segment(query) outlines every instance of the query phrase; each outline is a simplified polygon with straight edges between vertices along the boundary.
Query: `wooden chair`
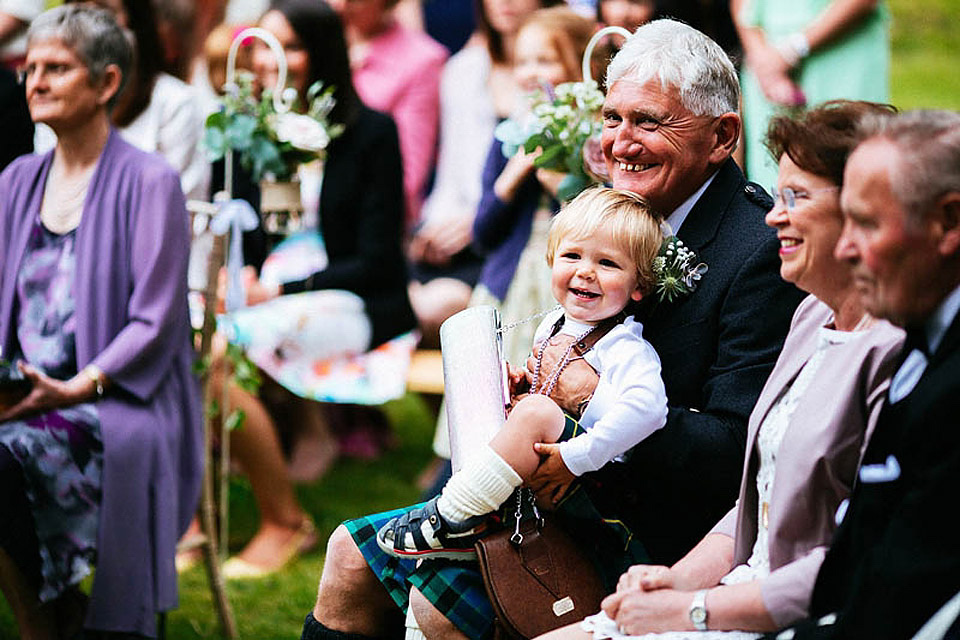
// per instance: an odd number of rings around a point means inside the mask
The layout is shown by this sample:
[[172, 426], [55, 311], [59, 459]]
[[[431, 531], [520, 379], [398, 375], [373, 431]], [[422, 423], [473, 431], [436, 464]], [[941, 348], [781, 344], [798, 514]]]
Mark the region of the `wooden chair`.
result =
[[412, 355], [407, 377], [407, 389], [412, 392], [434, 395], [442, 395], [444, 391], [443, 376], [443, 367], [440, 349], [417, 349]]
[[[203, 316], [198, 345], [198, 358], [203, 366], [201, 376], [204, 413], [203, 421], [204, 435], [204, 474], [199, 514], [201, 535], [178, 545], [178, 552], [201, 548], [213, 600], [223, 637], [231, 640], [238, 637], [235, 620], [225, 589], [225, 581], [221, 572], [222, 556], [217, 534], [217, 510], [224, 512], [227, 505], [226, 476], [214, 455], [214, 431], [216, 427], [210, 408], [215, 404], [222, 404], [221, 390], [213, 388], [210, 364], [213, 337], [216, 327], [217, 282], [219, 272], [225, 261], [227, 236], [217, 236], [208, 230], [206, 223], [216, 211], [216, 206], [205, 202], [191, 201], [187, 203], [191, 214], [191, 226], [195, 240], [201, 236], [211, 244], [206, 263], [204, 287], [198, 292], [202, 304]], [[229, 455], [221, 449], [219, 463]], [[221, 485], [218, 491], [215, 485], [219, 476]]]

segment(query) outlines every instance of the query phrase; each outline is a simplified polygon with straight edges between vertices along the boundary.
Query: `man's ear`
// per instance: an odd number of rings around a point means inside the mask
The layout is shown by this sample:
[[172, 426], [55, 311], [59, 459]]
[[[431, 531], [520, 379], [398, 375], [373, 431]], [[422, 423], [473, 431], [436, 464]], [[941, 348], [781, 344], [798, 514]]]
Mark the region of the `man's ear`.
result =
[[941, 236], [938, 242], [938, 249], [943, 256], [951, 256], [960, 258], [960, 192], [952, 191], [941, 197], [935, 205], [936, 214], [941, 228]]
[[643, 299], [644, 295], [639, 285], [633, 290], [629, 298], [637, 303]]
[[713, 126], [714, 144], [710, 154], [710, 163], [719, 165], [732, 155], [739, 141], [741, 126], [740, 116], [732, 111], [718, 117]]
[[98, 98], [98, 103], [105, 105], [117, 94], [120, 88], [122, 77], [122, 73], [119, 67], [112, 63], [105, 68], [103, 76], [100, 81], [100, 94]]

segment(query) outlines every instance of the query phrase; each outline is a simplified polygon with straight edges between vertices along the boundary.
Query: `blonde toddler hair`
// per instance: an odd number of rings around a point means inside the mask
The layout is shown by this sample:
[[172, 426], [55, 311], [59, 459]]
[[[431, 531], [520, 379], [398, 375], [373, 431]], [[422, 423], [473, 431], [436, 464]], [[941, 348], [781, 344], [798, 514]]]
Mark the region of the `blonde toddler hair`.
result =
[[653, 211], [644, 198], [632, 192], [603, 187], [596, 187], [585, 190], [565, 206], [552, 220], [548, 237], [546, 259], [551, 268], [558, 247], [564, 238], [586, 238], [602, 227], [621, 243], [621, 247], [633, 260], [636, 267], [639, 290], [645, 295], [651, 291], [655, 283], [653, 263], [659, 252], [663, 239], [660, 217]]

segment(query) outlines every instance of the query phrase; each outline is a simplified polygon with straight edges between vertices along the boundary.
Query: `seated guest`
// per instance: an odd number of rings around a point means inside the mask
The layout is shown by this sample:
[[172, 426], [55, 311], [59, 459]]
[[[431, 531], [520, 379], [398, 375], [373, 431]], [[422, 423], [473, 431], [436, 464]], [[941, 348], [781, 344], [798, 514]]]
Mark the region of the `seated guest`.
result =
[[[330, 6], [317, 0], [274, 0], [258, 24], [278, 38], [286, 53], [289, 81], [303, 97], [316, 80], [335, 88], [330, 120], [346, 128], [326, 149], [323, 183], [313, 198], [319, 200], [320, 224], [306, 233], [321, 238], [327, 257], [326, 267], [280, 285], [257, 278], [251, 268], [245, 271], [247, 307], [231, 315], [232, 324], [240, 329], [261, 326], [278, 330], [257, 334], [244, 344], [253, 363], [272, 376], [266, 386], [275, 388], [281, 373], [311, 368], [314, 362], [340, 355], [364, 352], [414, 328], [415, 320], [406, 292], [407, 279], [401, 244], [403, 221], [402, 169], [396, 128], [389, 116], [366, 108], [353, 89], [341, 19]], [[229, 385], [230, 404], [245, 411], [244, 427], [231, 433], [232, 450], [249, 478], [261, 517], [260, 527], [249, 543], [223, 566], [227, 578], [255, 578], [277, 571], [298, 554], [318, 544], [313, 522], [298, 503], [284, 461], [278, 429], [299, 426], [296, 420], [312, 415], [318, 404], [286, 391], [279, 407], [269, 406], [264, 395], [254, 395], [236, 385]], [[269, 48], [256, 46], [251, 62], [262, 86], [272, 89], [278, 80], [277, 62]], [[277, 420], [278, 411], [292, 411], [296, 421]]]
[[[811, 294], [798, 308], [782, 352], [751, 416], [739, 502], [693, 550], [672, 566], [636, 565], [621, 577], [616, 592], [603, 602], [603, 611], [579, 624], [548, 634], [544, 638], [619, 638], [662, 631], [717, 630], [769, 631], [791, 624], [808, 614], [813, 583], [835, 528], [834, 513], [853, 487], [862, 446], [879, 413], [903, 338], [902, 331], [864, 311], [851, 268], [833, 254], [843, 226], [839, 196], [845, 160], [858, 142], [856, 123], [866, 114], [890, 113], [888, 108], [871, 103], [837, 101], [797, 117], [779, 116], [770, 123], [766, 144], [780, 161], [776, 203], [765, 219], [780, 236], [781, 277]], [[725, 633], [706, 633], [693, 636], [725, 638]]]
[[471, 249], [473, 221], [481, 198], [483, 168], [496, 123], [509, 115], [519, 91], [512, 72], [514, 45], [520, 25], [536, 9], [557, 4], [557, 0], [524, 0], [508, 6], [493, 0], [478, 0], [477, 7], [479, 41], [467, 45], [449, 59], [442, 72], [440, 82], [440, 135], [436, 172], [433, 187], [422, 208], [420, 225], [413, 233], [408, 251], [411, 268], [410, 297], [425, 341], [436, 346], [440, 324], [450, 316], [466, 307], [479, 276], [483, 260]]
[[[731, 157], [739, 134], [738, 85], [732, 62], [717, 45], [692, 28], [668, 19], [642, 25], [625, 43], [609, 68], [602, 145], [613, 187], [641, 194], [655, 211], [662, 212], [680, 239], [710, 268], [694, 293], [680, 302], [642, 305], [637, 311], [646, 338], [659, 353], [668, 401], [667, 424], [635, 447], [629, 459], [580, 476], [601, 515], [611, 507], [630, 516], [624, 523], [657, 564], [674, 564], [734, 505], [744, 453], [746, 420], [779, 353], [786, 331], [801, 294], [777, 275], [777, 239], [762, 217], [773, 203], [758, 185], [747, 183]], [[438, 566], [388, 558], [377, 546], [374, 533], [395, 513], [360, 518], [336, 529], [330, 540], [316, 606], [303, 627], [305, 638], [337, 638], [340, 631], [373, 636], [388, 634], [397, 613], [410, 608], [427, 637], [491, 637], [494, 617], [476, 565]], [[552, 396], [565, 404], [579, 392], [579, 385], [560, 376]], [[603, 545], [581, 540], [590, 553], [603, 553]], [[757, 322], [757, 309], [764, 309], [763, 322]]]
[[846, 167], [841, 201], [846, 223], [835, 254], [850, 265], [863, 308], [875, 317], [887, 319], [907, 329], [907, 339], [883, 409], [863, 458], [858, 480], [842, 522], [816, 580], [808, 621], [789, 631], [794, 638], [910, 638], [960, 587], [960, 531], [950, 514], [960, 477], [960, 431], [956, 427], [960, 401], [960, 214], [960, 113], [943, 111], [919, 111], [869, 120], [862, 129], [866, 138], [851, 155]]
[[[636, 194], [601, 188], [584, 190], [552, 220], [547, 240], [546, 261], [551, 270], [551, 291], [560, 307], [542, 319], [533, 339], [534, 353], [526, 368], [509, 366], [508, 383], [510, 390], [510, 413], [487, 446], [480, 446], [444, 486], [441, 495], [387, 523], [378, 533], [377, 542], [386, 553], [400, 558], [476, 558], [473, 543], [490, 530], [485, 521], [522, 485], [551, 486], [547, 492], [559, 500], [580, 476], [628, 453], [635, 444], [664, 425], [666, 418], [666, 401], [657, 354], [642, 337], [642, 325], [624, 312], [627, 305], [652, 293], [657, 283], [654, 267], [663, 239], [660, 219]], [[548, 399], [560, 375], [579, 375], [586, 384], [576, 404], [561, 406]]]
[[[189, 199], [206, 199], [210, 183], [210, 167], [201, 145], [204, 129], [204, 114], [195, 91], [179, 79], [163, 71], [157, 21], [152, 3], [139, 0], [94, 0], [95, 3], [113, 12], [118, 23], [132, 35], [134, 47], [134, 59], [130, 74], [111, 114], [111, 121], [126, 141], [147, 152], [157, 152], [178, 172], [185, 196]], [[52, 143], [48, 129], [39, 135], [38, 151], [47, 149]]]
[[25, 74], [26, 92], [32, 119], [49, 125], [57, 135], [57, 146], [47, 154], [16, 159], [0, 177], [0, 347], [5, 358], [19, 362], [11, 374], [25, 377], [33, 389], [19, 401], [0, 410], [0, 522], [0, 581], [24, 638], [75, 638], [83, 616], [78, 584], [96, 568], [85, 626], [95, 630], [155, 636], [156, 613], [176, 607], [175, 545], [196, 507], [201, 477], [201, 411], [198, 386], [191, 370], [194, 358], [188, 314], [186, 272], [190, 236], [178, 174], [159, 157], [130, 147], [110, 126], [109, 112], [131, 65], [131, 45], [109, 12], [87, 5], [65, 5], [41, 15], [30, 26]]
[[[512, 324], [553, 307], [555, 302], [550, 285], [550, 269], [544, 260], [549, 226], [560, 205], [556, 193], [567, 173], [538, 168], [533, 164], [538, 155], [519, 149], [510, 157], [504, 156], [504, 142], [493, 136], [483, 171], [481, 197], [473, 224], [473, 247], [484, 256], [484, 264], [470, 301], [470, 306], [487, 305], [497, 308], [505, 324]], [[594, 30], [594, 23], [564, 5], [536, 10], [521, 23], [514, 47], [514, 78], [519, 89], [513, 119], [518, 123], [534, 118], [536, 100], [541, 97], [545, 88], [582, 80], [581, 60]], [[529, 354], [536, 323], [519, 324], [501, 336], [504, 358], [519, 366]]]
[[421, 31], [414, 31], [400, 24], [393, 15], [398, 0], [370, 0], [361, 3], [347, 0], [334, 0], [331, 4], [344, 20], [355, 87], [362, 100], [370, 107], [391, 115], [397, 126], [403, 164], [406, 211], [406, 228], [412, 228], [419, 220], [421, 205], [433, 170], [439, 133], [439, 87], [441, 71], [448, 55], [442, 46]]

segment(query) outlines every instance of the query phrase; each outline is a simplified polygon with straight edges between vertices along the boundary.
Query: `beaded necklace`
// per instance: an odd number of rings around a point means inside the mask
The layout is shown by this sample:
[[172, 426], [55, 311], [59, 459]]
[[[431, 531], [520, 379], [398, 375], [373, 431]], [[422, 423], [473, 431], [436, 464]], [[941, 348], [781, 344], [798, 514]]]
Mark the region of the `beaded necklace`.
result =
[[545, 382], [542, 390], [537, 391], [538, 384], [540, 376], [543, 354], [549, 338], [542, 344], [536, 359], [534, 369], [531, 385], [531, 392], [550, 396], [563, 370], [571, 360], [570, 356], [574, 347], [578, 344], [597, 328], [597, 326], [593, 326], [584, 331], [571, 342], [566, 349], [558, 365], [554, 371]]

